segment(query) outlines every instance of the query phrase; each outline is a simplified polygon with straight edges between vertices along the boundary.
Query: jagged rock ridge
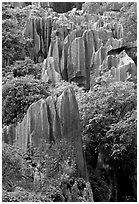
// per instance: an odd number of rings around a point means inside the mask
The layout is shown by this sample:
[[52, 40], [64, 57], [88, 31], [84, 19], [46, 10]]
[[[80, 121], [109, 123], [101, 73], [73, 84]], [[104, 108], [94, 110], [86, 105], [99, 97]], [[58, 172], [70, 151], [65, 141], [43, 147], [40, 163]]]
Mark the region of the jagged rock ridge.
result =
[[[100, 16], [98, 17], [85, 14], [79, 15], [77, 16], [74, 12], [74, 15], [61, 15], [58, 19], [57, 16], [53, 22], [54, 27], [52, 32], [55, 33], [55, 38], [51, 40], [47, 57], [47, 62], [51, 59], [48, 57], [53, 57], [55, 62], [57, 60], [56, 66], [53, 66], [51, 73], [43, 70], [50, 70], [44, 60], [45, 67], [43, 67], [42, 76], [43, 81], [49, 81], [57, 82], [61, 80], [72, 81], [76, 82], [80, 86], [82, 86], [89, 90], [90, 86], [90, 75], [97, 77], [102, 74], [102, 67], [107, 64], [108, 69], [105, 70], [109, 71], [113, 67], [117, 68], [120, 70], [124, 70], [125, 74], [121, 77], [122, 81], [126, 81], [129, 75], [127, 74], [128, 70], [133, 68], [132, 73], [136, 73], [135, 69], [135, 65], [130, 66], [130, 62], [127, 66], [127, 62], [122, 62], [126, 64], [126, 68], [119, 68], [120, 65], [115, 65], [115, 60], [118, 60], [123, 55], [117, 55], [121, 53], [116, 53], [116, 57], [113, 57], [113, 55], [110, 51], [124, 46], [123, 31], [122, 25], [114, 22], [110, 23], [105, 22], [105, 18]], [[54, 77], [52, 80], [52, 73], [54, 69], [60, 76], [58, 78], [53, 75]], [[85, 22], [81, 25], [81, 19]], [[115, 75], [111, 74], [111, 77], [115, 77]], [[60, 28], [58, 27], [58, 23], [60, 23]], [[132, 59], [131, 65], [134, 63]], [[119, 81], [119, 77], [115, 79]], [[114, 61], [110, 62], [112, 58]], [[117, 69], [116, 72], [120, 72]], [[57, 32], [53, 32], [54, 30]], [[135, 75], [133, 74], [132, 77]], [[57, 78], [57, 80], [54, 79]]]
[[15, 144], [24, 151], [26, 151], [29, 145], [33, 145], [37, 147], [43, 139], [50, 144], [57, 142], [61, 139], [65, 139], [71, 143], [75, 147], [77, 162], [77, 171], [79, 176], [86, 179], [86, 173], [85, 160], [82, 147], [80, 123], [78, 106], [73, 89], [70, 87], [65, 89], [63, 93], [57, 98], [52, 96], [47, 97], [47, 99], [41, 99], [33, 104], [29, 107], [25, 116], [22, 122], [17, 124], [17, 126], [11, 125], [3, 129], [3, 141], [12, 145]]

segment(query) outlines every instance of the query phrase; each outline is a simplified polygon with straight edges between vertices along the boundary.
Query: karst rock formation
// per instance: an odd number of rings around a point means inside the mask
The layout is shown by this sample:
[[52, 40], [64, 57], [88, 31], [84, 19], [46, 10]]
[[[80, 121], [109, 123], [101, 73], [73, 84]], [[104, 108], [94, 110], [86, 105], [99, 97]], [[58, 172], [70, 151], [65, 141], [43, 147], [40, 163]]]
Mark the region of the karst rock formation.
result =
[[78, 175], [86, 179], [86, 174], [84, 154], [83, 153], [81, 137], [80, 122], [78, 106], [73, 89], [70, 87], [65, 89], [63, 93], [58, 97], [49, 96], [45, 99], [41, 99], [33, 104], [29, 107], [25, 116], [24, 117], [22, 122], [16, 125], [12, 125], [4, 127], [3, 132], [3, 141], [12, 145], [15, 144], [24, 151], [26, 151], [29, 145], [33, 145], [37, 147], [43, 139], [49, 144], [58, 143], [61, 139], [65, 139], [71, 143], [74, 147], [76, 152], [77, 163], [77, 167]]
[[[72, 81], [76, 82], [79, 86], [83, 86], [86, 90], [90, 88], [90, 84], [91, 76], [95, 77], [99, 77], [103, 73], [108, 71], [115, 80], [120, 81], [118, 80], [125, 81], [130, 77], [128, 76], [133, 77], [136, 72], [136, 66], [133, 60], [125, 53], [120, 54], [116, 49], [122, 48], [124, 52], [124, 46], [126, 46], [123, 38], [124, 34], [122, 25], [114, 21], [110, 22], [107, 21], [107, 16], [104, 12], [103, 16], [97, 15], [93, 15], [80, 12], [82, 11], [72, 10], [71, 12], [65, 13], [60, 14], [55, 12], [48, 13], [46, 17], [41, 18], [30, 15], [26, 25], [25, 32], [25, 36], [33, 39], [34, 44], [34, 48], [30, 52], [33, 59], [37, 61], [43, 61], [42, 74], [41, 80], [45, 82], [50, 81], [54, 83], [64, 80], [71, 82]], [[110, 51], [115, 49], [115, 53]], [[122, 60], [122, 64], [118, 62]], [[123, 60], [123, 55], [126, 60]]]
[[[78, 86], [83, 87], [88, 90], [90, 89], [90, 84], [95, 84], [95, 78], [107, 73], [112, 77], [114, 81], [129, 81], [137, 75], [137, 68], [133, 60], [129, 57], [124, 48], [125, 47], [123, 26], [115, 21], [109, 22], [108, 19], [107, 13], [104, 13], [103, 16], [85, 13], [81, 10], [73, 9], [69, 12], [63, 13], [58, 13], [51, 11], [49, 9], [46, 15], [42, 17], [36, 16], [33, 14], [29, 16], [24, 31], [24, 37], [32, 39], [33, 47], [29, 49], [30, 57], [36, 62], [42, 62], [42, 68], [41, 79], [43, 82], [54, 83], [54, 84], [62, 80], [70, 82], [76, 82]], [[77, 172], [79, 177], [87, 178], [87, 172], [83, 150], [81, 136], [79, 112], [77, 103], [73, 89], [70, 87], [65, 89], [61, 95], [57, 97], [51, 95], [32, 104], [28, 109], [22, 122], [15, 125], [5, 126], [3, 129], [3, 141], [11, 145], [15, 144], [25, 152], [31, 143], [37, 147], [43, 139], [48, 143], [58, 143], [61, 139], [65, 139], [73, 144], [76, 150], [77, 166]], [[120, 48], [124, 49], [120, 52], [116, 50]]]

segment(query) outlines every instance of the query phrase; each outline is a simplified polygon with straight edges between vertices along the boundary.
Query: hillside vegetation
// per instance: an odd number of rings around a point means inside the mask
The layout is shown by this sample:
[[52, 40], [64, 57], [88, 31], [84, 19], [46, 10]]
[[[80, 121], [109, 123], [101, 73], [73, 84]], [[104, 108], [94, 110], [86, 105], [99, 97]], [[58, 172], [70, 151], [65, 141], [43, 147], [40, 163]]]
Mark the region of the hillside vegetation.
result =
[[137, 3], [133, 2], [62, 2], [41, 2], [36, 3], [28, 2], [2, 2], [2, 126], [3, 130], [2, 137], [2, 202], [137, 202], [137, 197]]

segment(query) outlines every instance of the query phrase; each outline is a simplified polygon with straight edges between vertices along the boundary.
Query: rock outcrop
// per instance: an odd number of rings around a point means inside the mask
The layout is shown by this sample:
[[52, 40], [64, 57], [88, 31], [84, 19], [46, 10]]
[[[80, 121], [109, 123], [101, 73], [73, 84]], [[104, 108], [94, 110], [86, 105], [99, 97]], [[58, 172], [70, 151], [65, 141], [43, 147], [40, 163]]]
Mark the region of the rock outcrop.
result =
[[52, 57], [47, 57], [49, 58], [45, 59], [43, 63], [42, 76], [41, 78], [43, 82], [48, 82], [55, 83], [60, 81], [61, 79], [60, 71], [59, 68], [58, 61], [56, 60]]
[[113, 78], [117, 81], [125, 81], [130, 79], [128, 78], [132, 78], [136, 76], [137, 75], [137, 71], [136, 66], [133, 60], [127, 55], [125, 51], [121, 52], [116, 58], [117, 58], [117, 63], [111, 67], [111, 74]]
[[74, 147], [77, 160], [77, 169], [78, 175], [86, 179], [85, 159], [83, 153], [81, 137], [80, 123], [78, 107], [77, 103], [73, 89], [69, 87], [69, 88], [65, 89], [64, 91], [58, 98], [50, 96], [46, 99], [42, 99], [34, 103], [29, 107], [25, 116], [22, 122], [17, 124], [17, 126], [11, 125], [3, 129], [3, 141], [12, 145], [15, 144], [24, 151], [27, 151], [28, 146], [32, 144], [37, 147], [43, 139], [50, 144], [54, 143], [58, 143], [60, 139], [65, 139], [71, 143]]
[[48, 53], [49, 48], [51, 40], [52, 24], [52, 18], [50, 17], [44, 17], [42, 18], [38, 17], [34, 17], [30, 16], [26, 24], [26, 25], [25, 29], [24, 34], [26, 38], [31, 38], [33, 41], [34, 47], [32, 48], [30, 48], [30, 54], [31, 59], [32, 59], [36, 62], [38, 62], [38, 58], [41, 57], [42, 57], [42, 59], [46, 58]]
[[[49, 81], [55, 83], [62, 79], [70, 82], [72, 81], [76, 82], [79, 86], [83, 86], [86, 90], [90, 88], [90, 83], [91, 79], [90, 74], [95, 78], [101, 75], [103, 69], [103, 72], [110, 70], [112, 66], [119, 69], [115, 70], [116, 80], [126, 80], [123, 66], [125, 62], [123, 62], [122, 67], [116, 63], [116, 58], [112, 56], [116, 48], [118, 50], [120, 55], [120, 49], [126, 46], [123, 37], [123, 26], [117, 22], [114, 21], [114, 15], [106, 12], [103, 16], [97, 15], [93, 15], [81, 12], [76, 9], [74, 9], [66, 13], [61, 14], [54, 12], [47, 12], [46, 17], [42, 17], [44, 18], [30, 16], [26, 25], [25, 33], [27, 38], [28, 37], [32, 38], [34, 43], [34, 47], [32, 51], [32, 57], [38, 60], [41, 55], [41, 60], [45, 58], [44, 64], [47, 61], [47, 65], [44, 70], [44, 65], [42, 69], [42, 81]], [[122, 73], [120, 78], [118, 73]], [[53, 57], [53, 59], [49, 57]], [[127, 68], [127, 62], [126, 65]]]
[[[59, 74], [61, 75], [61, 79], [63, 80], [76, 82], [79, 86], [83, 86], [86, 90], [90, 88], [90, 80], [93, 80], [89, 77], [92, 75], [95, 78], [101, 75], [105, 72], [110, 70], [112, 67], [119, 68], [115, 72], [116, 80], [126, 80], [124, 71], [124, 67], [119, 69], [120, 65], [118, 63], [118, 58], [110, 54], [110, 57], [108, 54], [112, 50], [123, 47], [124, 46], [123, 33], [123, 29], [122, 25], [113, 22], [109, 23], [105, 22], [105, 18], [98, 16], [92, 16], [88, 14], [83, 14], [82, 16], [74, 14], [75, 15], [71, 15], [61, 16], [60, 20], [55, 22], [55, 28], [56, 30], [58, 21], [62, 27], [62, 22], [68, 22], [69, 26], [69, 30], [65, 36], [65, 38], [59, 36], [63, 36], [63, 34], [58, 34], [58, 38], [56, 35], [56, 40], [52, 40], [50, 45], [48, 57], [50, 56], [54, 57], [57, 61], [59, 65]], [[83, 22], [82, 27], [80, 21], [81, 17]], [[122, 73], [120, 78], [118, 73]]]
[[83, 85], [86, 78], [86, 71], [85, 66], [86, 68], [85, 61], [85, 46], [84, 41], [82, 37], [77, 37], [79, 38], [75, 38], [71, 44], [68, 49], [68, 53], [67, 66], [68, 80], [71, 81], [79, 82], [78, 81], [76, 81], [77, 76], [79, 78], [80, 76], [81, 80], [80, 83], [83, 83]]

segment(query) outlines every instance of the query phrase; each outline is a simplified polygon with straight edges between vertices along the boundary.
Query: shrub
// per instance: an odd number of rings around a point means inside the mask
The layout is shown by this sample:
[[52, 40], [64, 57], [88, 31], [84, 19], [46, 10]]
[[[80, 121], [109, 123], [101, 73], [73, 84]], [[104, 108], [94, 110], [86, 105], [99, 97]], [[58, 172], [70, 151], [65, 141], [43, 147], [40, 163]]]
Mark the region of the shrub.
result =
[[41, 72], [42, 66], [41, 66], [42, 64], [41, 63], [35, 64], [30, 58], [26, 57], [25, 60], [16, 61], [12, 67], [11, 65], [11, 70], [13, 71], [14, 77], [18, 77], [22, 76], [31, 75], [35, 77], [36, 79], [40, 79], [41, 77]]
[[135, 171], [137, 163], [137, 125], [137, 116], [136, 112], [137, 104], [137, 95], [134, 83], [130, 82], [117, 82], [113, 83], [109, 82], [102, 85], [95, 86], [91, 91], [87, 92], [80, 91], [76, 93], [76, 98], [78, 102], [81, 120], [82, 130], [82, 135], [83, 141], [87, 162], [87, 166], [95, 170], [97, 166], [98, 157], [98, 153], [101, 152], [104, 154], [107, 163], [110, 168], [109, 170], [114, 170], [113, 174], [116, 174], [116, 169], [122, 169], [123, 163], [125, 168], [124, 171], [129, 174]]
[[[35, 167], [38, 165], [39, 165], [39, 171], [43, 173], [45, 177], [45, 180], [47, 177], [47, 181], [54, 178], [59, 179], [63, 176], [65, 175], [69, 175], [70, 176], [74, 174], [76, 170], [76, 159], [74, 153], [74, 149], [72, 145], [68, 142], [65, 140], [63, 139], [57, 143], [52, 145], [48, 144], [44, 141], [43, 142], [43, 139], [38, 148], [32, 146], [28, 148], [26, 155], [24, 155], [24, 158], [30, 158], [29, 160], [27, 159], [29, 163], [28, 164]], [[46, 183], [47, 184], [50, 182]]]
[[25, 60], [21, 60], [15, 61], [13, 65], [7, 66], [2, 68], [2, 73], [3, 81], [4, 83], [7, 79], [8, 81], [9, 76], [12, 76], [12, 78], [24, 76], [29, 75], [33, 76], [36, 79], [40, 79], [41, 77], [42, 63], [38, 63], [36, 64], [28, 57], [26, 57]]
[[65, 88], [70, 87], [72, 87], [75, 92], [75, 93], [80, 91], [84, 89], [78, 87], [76, 83], [72, 82], [71, 83], [66, 81], [61, 80], [63, 81], [59, 82], [55, 83], [57, 84], [51, 84], [50, 90], [52, 95], [58, 96], [57, 97], [61, 95], [65, 89]]
[[3, 187], [5, 190], [12, 191], [15, 187], [19, 180], [22, 180], [22, 171], [21, 158], [21, 154], [18, 153], [22, 151], [17, 150], [19, 149], [6, 144], [3, 144], [2, 147], [2, 181]]
[[48, 90], [48, 86], [47, 84], [40, 81], [32, 78], [30, 77], [23, 77], [19, 78], [16, 78], [6, 82], [3, 86], [2, 91], [2, 115], [3, 125], [7, 125], [18, 122], [22, 120], [29, 106], [34, 102], [42, 98], [47, 98], [48, 94], [49, 96]]
[[[85, 93], [80, 91], [78, 92], [76, 97], [79, 105], [83, 135], [86, 137], [84, 138], [87, 142], [87, 138], [91, 138], [96, 141], [98, 145], [102, 146], [108, 142], [108, 145], [112, 144], [113, 146], [116, 145], [116, 138], [113, 136], [110, 137], [111, 130], [120, 140], [122, 142], [127, 144], [124, 145], [128, 145], [136, 136], [136, 105], [137, 107], [136, 93], [135, 84], [128, 82], [116, 82], [100, 86], [95, 87], [90, 91]], [[117, 133], [113, 130], [117, 127], [116, 131], [120, 131]], [[114, 159], [114, 153], [113, 155], [111, 151], [111, 155]], [[131, 132], [129, 129], [132, 127]], [[111, 142], [110, 138], [113, 138]], [[121, 140], [119, 137], [121, 136]]]

